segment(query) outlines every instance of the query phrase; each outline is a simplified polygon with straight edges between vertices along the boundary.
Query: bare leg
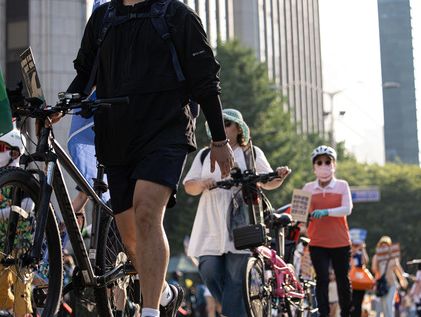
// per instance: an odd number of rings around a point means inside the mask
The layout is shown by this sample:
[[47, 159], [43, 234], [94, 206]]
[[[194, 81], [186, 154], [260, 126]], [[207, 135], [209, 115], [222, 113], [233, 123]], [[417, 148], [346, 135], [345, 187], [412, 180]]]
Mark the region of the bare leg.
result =
[[[136, 226], [135, 222], [134, 209], [130, 207], [130, 209], [116, 215], [115, 214], [115, 219], [117, 226], [119, 232], [126, 250], [128, 257], [134, 265], [136, 262]], [[123, 311], [124, 309], [127, 297], [126, 290], [122, 290], [117, 288], [114, 295], [117, 299], [117, 303], [115, 303], [117, 309]], [[140, 298], [137, 299], [140, 300]]]
[[206, 301], [207, 309], [207, 313], [208, 317], [215, 317], [216, 315], [216, 300], [211, 296], [207, 296], [205, 297]]
[[129, 209], [116, 215], [115, 216], [117, 227], [129, 257], [133, 264], [136, 265], [136, 221], [133, 207]]
[[215, 298], [216, 306], [216, 311], [220, 314], [218, 315], [222, 315], [222, 306]]
[[[152, 267], [152, 270], [158, 267], [158, 271], [162, 271], [162, 281], [164, 280], [168, 261], [169, 252], [168, 243], [164, 232], [162, 223], [165, 207], [170, 194], [171, 194], [171, 189], [161, 185], [145, 181], [138, 181], [136, 185], [134, 200], [134, 206], [140, 206], [135, 214], [134, 208], [131, 208], [121, 213], [117, 214], [115, 218], [120, 235], [131, 261], [135, 264], [136, 270], [140, 276], [141, 289], [144, 290], [153, 288], [153, 292], [142, 292], [143, 298], [143, 307], [156, 308], [155, 300], [159, 305], [159, 301], [164, 284], [160, 282], [161, 277], [157, 278], [159, 273], [148, 274], [147, 270]], [[143, 263], [141, 264], [146, 264], [146, 273], [140, 269], [140, 265], [145, 259], [150, 259], [149, 263]], [[141, 192], [143, 199], [139, 199], [135, 194]], [[153, 255], [163, 259], [166, 260], [159, 260], [153, 259]], [[136, 241], [142, 241], [142, 246], [138, 247]], [[157, 299], [146, 299], [149, 296]], [[138, 258], [141, 253], [142, 261]]]
[[88, 200], [88, 197], [84, 192], [78, 191], [78, 193], [72, 202], [73, 209], [77, 217], [77, 221], [80, 229], [83, 229], [84, 219], [84, 208]]
[[166, 206], [172, 190], [168, 187], [144, 180], [138, 180], [136, 184], [133, 201], [137, 226], [136, 235], [137, 240], [136, 251], [137, 256], [136, 269], [141, 277], [140, 281], [143, 292], [143, 307], [158, 309], [161, 294], [165, 279], [169, 258], [169, 248], [168, 241], [163, 226], [163, 219]]

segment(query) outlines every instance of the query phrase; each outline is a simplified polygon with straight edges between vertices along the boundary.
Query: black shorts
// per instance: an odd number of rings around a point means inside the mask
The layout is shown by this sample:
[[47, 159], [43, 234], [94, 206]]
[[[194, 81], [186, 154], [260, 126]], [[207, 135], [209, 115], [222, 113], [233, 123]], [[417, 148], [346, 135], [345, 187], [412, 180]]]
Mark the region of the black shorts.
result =
[[146, 180], [169, 187], [173, 192], [167, 204], [167, 208], [173, 207], [176, 203], [176, 194], [179, 182], [188, 152], [188, 146], [180, 145], [174, 145], [161, 148], [153, 151], [139, 158], [135, 164], [119, 166], [110, 166], [106, 167], [107, 176], [111, 199], [111, 203], [114, 214], [120, 213], [132, 207], [134, 191], [137, 180]]

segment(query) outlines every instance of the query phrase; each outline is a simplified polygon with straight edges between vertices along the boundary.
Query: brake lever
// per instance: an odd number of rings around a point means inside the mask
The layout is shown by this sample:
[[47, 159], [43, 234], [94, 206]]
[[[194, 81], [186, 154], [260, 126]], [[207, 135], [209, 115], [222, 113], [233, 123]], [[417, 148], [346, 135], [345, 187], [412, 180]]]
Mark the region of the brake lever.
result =
[[79, 111], [74, 113], [77, 115], [79, 115], [84, 118], [87, 119], [91, 118], [93, 116], [93, 112], [90, 108], [86, 107], [81, 107], [83, 108]]

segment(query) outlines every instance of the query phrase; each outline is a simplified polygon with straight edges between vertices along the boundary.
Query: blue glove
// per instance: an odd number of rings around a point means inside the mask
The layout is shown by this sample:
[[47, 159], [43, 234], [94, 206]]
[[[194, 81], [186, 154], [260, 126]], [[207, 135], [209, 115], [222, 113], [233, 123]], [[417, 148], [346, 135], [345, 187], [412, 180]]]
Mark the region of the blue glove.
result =
[[326, 209], [322, 210], [314, 210], [312, 214], [311, 215], [313, 218], [318, 219], [322, 218], [323, 217], [328, 216], [328, 210]]

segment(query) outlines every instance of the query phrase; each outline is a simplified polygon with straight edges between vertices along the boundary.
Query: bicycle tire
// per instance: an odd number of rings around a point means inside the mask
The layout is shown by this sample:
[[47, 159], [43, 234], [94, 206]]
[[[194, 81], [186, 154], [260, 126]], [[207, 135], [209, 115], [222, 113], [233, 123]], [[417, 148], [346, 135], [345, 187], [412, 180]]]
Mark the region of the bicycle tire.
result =
[[[122, 296], [124, 291], [126, 296], [126, 301], [123, 312], [123, 316], [128, 317], [135, 316], [140, 309], [140, 292], [138, 280], [132, 275], [127, 275], [124, 281], [115, 282], [105, 287], [99, 287], [95, 289], [95, 295], [96, 307], [98, 315], [102, 317], [113, 317], [117, 309], [116, 304], [118, 300], [117, 296]], [[125, 263], [127, 259], [126, 253], [115, 223], [114, 218], [104, 214], [105, 215], [101, 215], [100, 230], [98, 237], [98, 244], [96, 256], [96, 261], [98, 270], [97, 274], [101, 275], [108, 272], [113, 269], [118, 261]]]
[[243, 281], [243, 295], [248, 317], [270, 317], [272, 313], [272, 299], [270, 289], [270, 285], [266, 285], [264, 273], [264, 263], [259, 257], [250, 256], [244, 266]]
[[[27, 300], [32, 303], [32, 310], [37, 313], [37, 316], [48, 317], [54, 316], [57, 313], [61, 297], [63, 281], [61, 241], [56, 219], [52, 208], [48, 208], [48, 213], [44, 241], [44, 245], [40, 262], [35, 266], [24, 264], [22, 260], [24, 255], [28, 255], [33, 245], [34, 232], [36, 227], [36, 222], [37, 206], [40, 199], [40, 185], [37, 179], [30, 173], [20, 168], [14, 167], [0, 168], [0, 189], [8, 190], [14, 196], [7, 198], [10, 206], [19, 206], [25, 209], [24, 205], [24, 199], [31, 198], [25, 201], [26, 205], [30, 205], [28, 215], [21, 211], [10, 213], [10, 208], [7, 222], [8, 234], [13, 234], [6, 237], [0, 251], [0, 257], [8, 257], [8, 259], [12, 259], [17, 262], [9, 266], [11, 272], [16, 273], [16, 278], [13, 285], [17, 285], [18, 279], [22, 279], [23, 275], [30, 280], [31, 286], [35, 286], [30, 294], [31, 298]], [[11, 237], [13, 240], [13, 250], [10, 254], [5, 254], [6, 249], [5, 246]], [[10, 220], [17, 220], [15, 233], [11, 232]], [[6, 218], [6, 211], [0, 215], [0, 223]], [[28, 281], [19, 280], [19, 282], [26, 286]], [[13, 302], [13, 312], [18, 309]], [[44, 256], [48, 251], [48, 263]], [[34, 298], [42, 299], [42, 302]], [[38, 292], [38, 296], [34, 295]], [[24, 292], [25, 295], [29, 293]]]

